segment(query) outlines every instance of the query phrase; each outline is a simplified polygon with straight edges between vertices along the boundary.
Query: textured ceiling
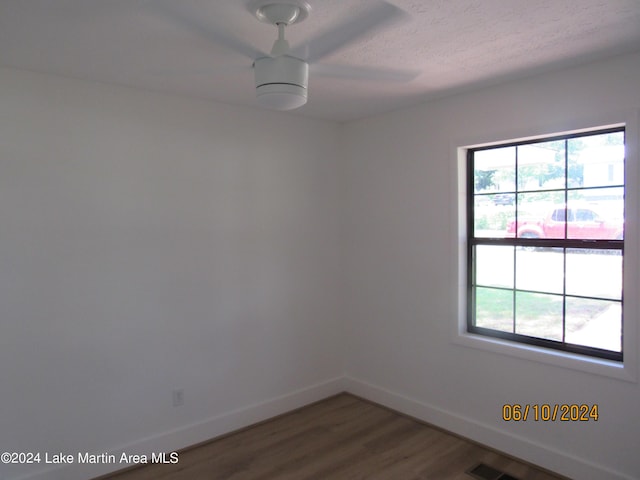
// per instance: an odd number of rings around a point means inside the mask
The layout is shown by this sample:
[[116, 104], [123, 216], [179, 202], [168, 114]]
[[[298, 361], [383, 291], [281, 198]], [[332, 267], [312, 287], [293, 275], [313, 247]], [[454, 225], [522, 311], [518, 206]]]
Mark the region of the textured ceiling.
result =
[[[345, 121], [403, 107], [419, 101], [556, 68], [592, 61], [607, 56], [640, 50], [640, 0], [388, 0], [408, 14], [383, 29], [366, 35], [323, 58], [321, 64], [378, 68], [381, 74], [373, 78], [345, 79], [310, 73], [308, 104], [292, 113], [318, 118]], [[1, 0], [0, 5], [0, 65], [217, 100], [233, 104], [256, 106], [251, 59], [214, 40], [216, 35], [267, 52], [276, 36], [275, 27], [257, 21], [248, 8], [255, 3], [242, 0]], [[374, 0], [307, 0], [312, 10], [307, 20], [287, 28], [287, 37], [293, 47], [371, 9]], [[385, 69], [405, 70], [416, 73], [411, 81], [391, 81], [384, 74]]]

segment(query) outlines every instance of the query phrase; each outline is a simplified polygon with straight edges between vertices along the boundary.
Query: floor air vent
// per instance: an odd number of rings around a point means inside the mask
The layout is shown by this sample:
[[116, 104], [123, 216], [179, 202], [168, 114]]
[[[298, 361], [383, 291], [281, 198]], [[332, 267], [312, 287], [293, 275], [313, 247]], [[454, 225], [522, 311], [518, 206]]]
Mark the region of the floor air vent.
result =
[[487, 465], [481, 463], [466, 472], [470, 476], [478, 480], [518, 480], [517, 478]]

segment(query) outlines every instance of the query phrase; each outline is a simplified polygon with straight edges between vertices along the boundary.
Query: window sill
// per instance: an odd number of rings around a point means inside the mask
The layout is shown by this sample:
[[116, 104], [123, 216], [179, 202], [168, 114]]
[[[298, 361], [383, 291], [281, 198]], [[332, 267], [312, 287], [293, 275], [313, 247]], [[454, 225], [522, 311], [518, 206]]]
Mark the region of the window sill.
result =
[[637, 384], [637, 372], [631, 368], [629, 362], [618, 362], [548, 349], [490, 337], [469, 333], [465, 331], [459, 331], [453, 340], [454, 343], [463, 346], [537, 362], [617, 379]]

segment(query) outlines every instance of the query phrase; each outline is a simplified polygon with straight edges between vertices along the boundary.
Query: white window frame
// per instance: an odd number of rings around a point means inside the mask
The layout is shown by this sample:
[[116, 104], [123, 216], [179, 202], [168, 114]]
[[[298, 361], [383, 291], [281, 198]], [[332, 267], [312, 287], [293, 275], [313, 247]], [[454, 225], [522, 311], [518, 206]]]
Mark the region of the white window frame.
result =
[[[452, 199], [454, 219], [457, 267], [451, 300], [456, 316], [452, 326], [452, 342], [457, 345], [547, 364], [614, 378], [634, 383], [638, 382], [638, 351], [640, 344], [638, 323], [640, 319], [640, 190], [640, 110], [617, 112], [606, 115], [528, 128], [527, 131], [499, 132], [477, 138], [456, 139], [451, 145], [453, 197]], [[467, 332], [467, 211], [467, 151], [472, 148], [501, 144], [514, 141], [531, 140], [558, 135], [577, 133], [620, 126], [625, 126], [625, 243], [623, 280], [625, 295], [623, 307], [624, 329], [623, 344], [624, 358], [623, 362], [614, 361], [560, 351], [471, 333]]]

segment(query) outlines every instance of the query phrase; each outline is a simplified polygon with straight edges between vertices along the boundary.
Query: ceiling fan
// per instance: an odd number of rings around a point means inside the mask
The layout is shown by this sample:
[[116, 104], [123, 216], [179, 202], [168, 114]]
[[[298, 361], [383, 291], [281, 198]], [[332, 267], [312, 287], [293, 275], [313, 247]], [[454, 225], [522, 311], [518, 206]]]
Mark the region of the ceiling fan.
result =
[[396, 70], [340, 65], [324, 65], [317, 62], [328, 55], [366, 35], [370, 35], [401, 20], [407, 20], [408, 14], [396, 6], [381, 0], [369, 2], [368, 6], [353, 18], [345, 19], [296, 48], [291, 48], [285, 37], [285, 29], [308, 18], [312, 8], [307, 2], [298, 0], [258, 0], [251, 3], [248, 8], [258, 20], [276, 26], [278, 35], [269, 53], [264, 53], [245, 42], [198, 19], [185, 16], [174, 9], [166, 10], [172, 17], [211, 41], [250, 58], [253, 62], [257, 98], [260, 105], [277, 110], [290, 110], [303, 106], [307, 101], [309, 66], [314, 74], [363, 80], [407, 82], [416, 77], [419, 72], [407, 70]]

